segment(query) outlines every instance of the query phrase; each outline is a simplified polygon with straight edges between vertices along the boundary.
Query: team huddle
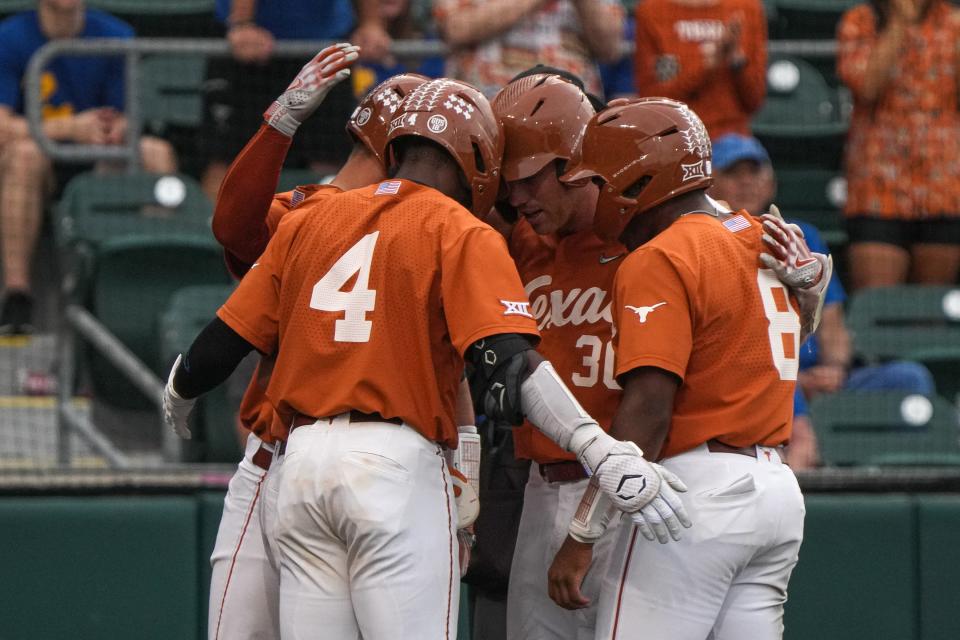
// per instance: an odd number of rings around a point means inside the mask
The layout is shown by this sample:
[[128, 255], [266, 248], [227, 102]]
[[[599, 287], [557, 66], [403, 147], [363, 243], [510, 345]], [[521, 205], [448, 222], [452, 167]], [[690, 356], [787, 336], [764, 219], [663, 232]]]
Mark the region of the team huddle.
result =
[[756, 219], [710, 198], [711, 145], [700, 118], [683, 103], [655, 97], [597, 105], [570, 74], [539, 67], [517, 77], [489, 101], [466, 82], [409, 75], [393, 76], [367, 94], [346, 125], [355, 143], [350, 157], [330, 183], [273, 194], [292, 137], [357, 58], [357, 48], [343, 43], [319, 52], [264, 114], [265, 123], [232, 164], [217, 201], [213, 230], [240, 285], [171, 371], [164, 398], [164, 419], [181, 437], [190, 437], [188, 417], [197, 398], [224, 381], [248, 353], [261, 357], [241, 406], [240, 419], [250, 431], [244, 458], [230, 484], [212, 560], [209, 638], [451, 639], [456, 637], [460, 578], [466, 569], [478, 505], [478, 458], [474, 413], [513, 426], [517, 456], [533, 460], [509, 579], [507, 638], [687, 639], [780, 638], [787, 584], [802, 540], [804, 505], [796, 479], [782, 458], [790, 433], [800, 344], [816, 327], [832, 263], [807, 248], [798, 229], [772, 214]]

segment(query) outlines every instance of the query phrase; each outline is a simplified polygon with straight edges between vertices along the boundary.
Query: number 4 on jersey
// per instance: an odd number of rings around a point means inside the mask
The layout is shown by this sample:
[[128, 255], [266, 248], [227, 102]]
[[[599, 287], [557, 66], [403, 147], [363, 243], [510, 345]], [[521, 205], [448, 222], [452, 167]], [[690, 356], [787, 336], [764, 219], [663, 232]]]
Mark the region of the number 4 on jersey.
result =
[[[373, 322], [366, 319], [366, 313], [374, 310], [376, 298], [376, 291], [368, 288], [370, 270], [374, 250], [379, 234], [378, 230], [363, 237], [338, 259], [325, 275], [313, 286], [310, 307], [321, 311], [336, 312], [344, 312], [344, 318], [336, 320], [334, 340], [338, 342], [369, 342]], [[351, 291], [341, 290], [354, 275], [358, 276]]]

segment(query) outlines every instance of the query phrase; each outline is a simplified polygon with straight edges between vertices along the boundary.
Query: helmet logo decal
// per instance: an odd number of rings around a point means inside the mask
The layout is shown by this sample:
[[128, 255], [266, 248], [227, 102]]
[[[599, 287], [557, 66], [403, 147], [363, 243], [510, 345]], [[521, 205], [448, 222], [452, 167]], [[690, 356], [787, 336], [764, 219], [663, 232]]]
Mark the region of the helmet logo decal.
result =
[[356, 117], [356, 124], [361, 127], [365, 125], [370, 119], [372, 112], [368, 106], [360, 110]]
[[443, 106], [454, 111], [458, 114], [463, 116], [464, 119], [469, 120], [472, 114], [475, 110], [473, 106], [458, 96], [454, 95], [449, 95], [443, 105]]
[[706, 177], [706, 174], [704, 164], [704, 160], [700, 160], [692, 164], [681, 164], [682, 172], [683, 170], [682, 182], [685, 182], [689, 180]]
[[416, 113], [402, 115], [396, 118], [391, 121], [388, 133], [388, 135], [398, 128], [405, 126], [412, 126], [415, 124], [417, 117]]
[[702, 122], [698, 116], [691, 110], [685, 106], [679, 110], [681, 115], [688, 125], [687, 129], [681, 132], [687, 152], [696, 155], [705, 160], [711, 153], [710, 139]]
[[435, 114], [428, 119], [427, 126], [430, 131], [434, 133], [440, 133], [446, 130], [448, 124], [446, 117], [440, 114]]
[[392, 87], [387, 87], [374, 96], [374, 101], [382, 105], [392, 114], [396, 111], [402, 101], [401, 97]]
[[407, 96], [405, 107], [406, 111], [433, 111], [441, 95], [452, 83], [448, 80], [434, 80], [423, 84]]

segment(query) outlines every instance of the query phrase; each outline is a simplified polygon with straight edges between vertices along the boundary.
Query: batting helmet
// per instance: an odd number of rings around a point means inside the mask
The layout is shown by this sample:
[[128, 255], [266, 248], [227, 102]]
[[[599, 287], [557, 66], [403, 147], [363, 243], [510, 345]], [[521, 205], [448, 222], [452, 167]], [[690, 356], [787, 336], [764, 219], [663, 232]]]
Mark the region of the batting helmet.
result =
[[370, 90], [357, 106], [347, 123], [346, 130], [354, 139], [360, 141], [385, 165], [387, 164], [386, 147], [389, 124], [403, 99], [416, 88], [428, 80], [426, 76], [413, 73], [394, 75]]
[[524, 77], [511, 82], [498, 92], [491, 104], [503, 127], [505, 142], [502, 166], [503, 178], [509, 182], [523, 179], [535, 174], [556, 159], [570, 160], [587, 124], [595, 111], [585, 93], [573, 83], [557, 75], [538, 74]]
[[598, 176], [603, 181], [594, 218], [594, 231], [603, 239], [616, 240], [633, 217], [683, 193], [708, 187], [712, 184], [711, 144], [702, 121], [685, 103], [658, 97], [635, 100], [606, 109], [591, 119], [568, 172], [560, 178], [566, 183]]
[[480, 218], [485, 218], [493, 206], [498, 191], [503, 144], [501, 127], [486, 98], [474, 87], [464, 82], [442, 78], [423, 83], [404, 99], [390, 125], [387, 137], [387, 145], [404, 136], [420, 136], [442, 146], [458, 164], [471, 187], [472, 195], [472, 212]]

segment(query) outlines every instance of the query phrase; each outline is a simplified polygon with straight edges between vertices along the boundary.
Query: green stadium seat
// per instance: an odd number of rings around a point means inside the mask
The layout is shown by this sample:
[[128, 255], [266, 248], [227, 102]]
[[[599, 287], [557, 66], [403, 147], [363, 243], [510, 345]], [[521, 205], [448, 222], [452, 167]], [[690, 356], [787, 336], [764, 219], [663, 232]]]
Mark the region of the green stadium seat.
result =
[[[190, 284], [227, 284], [231, 281], [223, 262], [221, 249], [213, 238], [209, 228], [211, 208], [195, 181], [187, 176], [159, 176], [144, 174], [98, 175], [90, 173], [80, 175], [69, 183], [56, 211], [55, 236], [69, 265], [69, 277], [75, 281], [72, 292], [75, 299], [93, 312], [108, 329], [159, 375], [165, 375], [168, 364], [160, 360], [158, 318], [174, 291]], [[91, 379], [97, 398], [119, 407], [140, 408], [151, 406], [113, 367], [98, 355], [90, 358]]]
[[777, 194], [774, 201], [787, 216], [801, 219], [814, 225], [820, 230], [825, 241], [832, 246], [843, 245], [847, 239], [843, 225], [842, 207], [846, 196], [846, 182], [842, 175], [835, 171], [824, 169], [811, 169], [786, 167], [776, 170], [777, 186]]
[[906, 285], [896, 287], [868, 289], [858, 292], [851, 298], [847, 315], [847, 322], [854, 339], [855, 351], [871, 363], [895, 359], [908, 359], [923, 362], [933, 373], [939, 394], [955, 402], [960, 388], [960, 289], [954, 287]]
[[154, 15], [187, 14], [213, 12], [215, 5], [215, 0], [88, 0], [88, 5], [108, 12], [120, 14]]
[[34, 9], [36, 6], [36, 0], [0, 0], [0, 16], [5, 16], [20, 12]]
[[847, 130], [852, 104], [847, 90], [830, 86], [820, 71], [807, 61], [798, 57], [778, 55], [770, 58], [767, 71], [768, 94], [764, 105], [752, 122], [753, 134], [761, 140], [771, 154], [775, 166], [780, 169], [788, 166], [839, 170], [845, 134]]
[[[233, 291], [234, 284], [222, 285], [196, 285], [179, 289], [170, 297], [168, 306], [162, 313], [160, 319], [160, 360], [170, 367], [178, 354], [185, 353], [199, 333], [214, 316], [217, 310]], [[242, 455], [234, 426], [237, 406], [232, 406], [225, 383], [204, 396], [195, 411], [193, 428], [196, 437], [189, 443], [194, 450], [186, 457], [200, 459], [207, 462], [236, 462]]]
[[811, 417], [819, 439], [821, 457], [826, 464], [840, 466], [960, 466], [960, 427], [957, 410], [950, 402], [938, 396], [928, 397], [900, 392], [842, 391], [815, 398], [810, 407]]
[[88, 4], [92, 7], [106, 11], [125, 21], [131, 25], [138, 37], [164, 37], [179, 38], [202, 37], [222, 37], [222, 26], [217, 23], [214, 16], [215, 0], [88, 0]]
[[202, 88], [206, 71], [206, 61], [203, 56], [187, 55], [152, 55], [142, 58], [140, 72], [142, 118], [145, 124], [154, 132], [161, 133], [170, 125], [195, 128], [201, 125], [203, 114], [203, 101]]
[[831, 39], [835, 37], [837, 25], [844, 12], [856, 4], [860, 4], [863, 0], [772, 0], [776, 4], [778, 23], [777, 37], [785, 39]]

